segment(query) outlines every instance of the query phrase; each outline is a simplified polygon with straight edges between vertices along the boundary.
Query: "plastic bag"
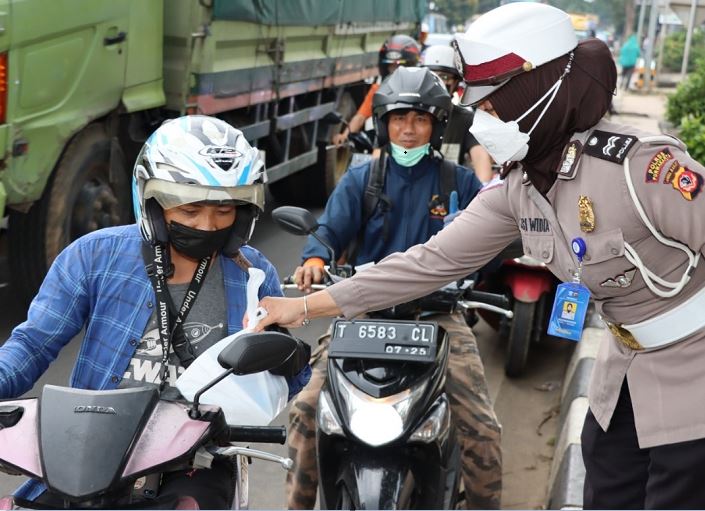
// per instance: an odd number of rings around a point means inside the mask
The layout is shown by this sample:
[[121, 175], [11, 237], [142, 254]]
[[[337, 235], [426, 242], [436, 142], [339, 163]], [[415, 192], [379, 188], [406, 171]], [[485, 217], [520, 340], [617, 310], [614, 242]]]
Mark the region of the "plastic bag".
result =
[[[216, 405], [223, 409], [228, 425], [267, 425], [283, 410], [287, 403], [288, 385], [284, 377], [272, 375], [268, 370], [263, 372], [247, 375], [230, 375], [203, 394], [200, 399], [201, 403]], [[217, 361], [218, 354], [235, 339], [253, 329], [266, 314], [264, 310], [258, 307], [258, 291], [265, 277], [264, 272], [257, 268], [249, 268], [249, 277], [247, 285], [247, 312], [249, 320], [248, 328], [224, 338], [197, 357], [175, 382], [177, 388], [186, 399], [193, 400], [197, 391], [226, 370]]]

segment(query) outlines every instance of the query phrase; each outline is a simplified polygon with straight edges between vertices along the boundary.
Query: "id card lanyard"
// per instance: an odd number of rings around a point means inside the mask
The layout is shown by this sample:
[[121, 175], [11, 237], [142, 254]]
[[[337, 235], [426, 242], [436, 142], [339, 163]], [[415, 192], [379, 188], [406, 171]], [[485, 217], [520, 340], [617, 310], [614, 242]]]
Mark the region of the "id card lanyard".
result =
[[167, 276], [166, 269], [165, 248], [157, 243], [153, 248], [153, 265], [149, 275], [155, 290], [157, 305], [158, 330], [163, 353], [160, 374], [160, 391], [165, 387], [167, 377], [169, 352], [173, 340], [173, 348], [175, 353], [184, 367], [188, 367], [195, 358], [195, 354], [192, 346], [183, 332], [183, 323], [189, 313], [207, 275], [212, 257], [211, 255], [200, 260], [192, 278], [179, 311], [175, 314], [176, 318], [172, 329], [171, 322], [174, 305], [166, 284]]
[[579, 237], [572, 239], [571, 248], [579, 263], [572, 282], [564, 283], [557, 286], [555, 298], [548, 326], [548, 334], [579, 342], [583, 330], [590, 297], [590, 293], [586, 286], [581, 283], [583, 259], [586, 253], [586, 241]]

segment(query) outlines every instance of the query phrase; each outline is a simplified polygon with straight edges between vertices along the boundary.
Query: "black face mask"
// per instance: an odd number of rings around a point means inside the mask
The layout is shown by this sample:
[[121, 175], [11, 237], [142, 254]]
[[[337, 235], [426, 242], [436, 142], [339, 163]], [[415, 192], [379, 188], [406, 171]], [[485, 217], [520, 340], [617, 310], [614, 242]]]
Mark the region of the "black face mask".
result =
[[199, 260], [209, 256], [223, 248], [228, 240], [232, 230], [232, 226], [223, 229], [212, 231], [208, 231], [191, 228], [173, 221], [169, 225], [169, 240], [172, 246], [180, 253], [188, 257]]

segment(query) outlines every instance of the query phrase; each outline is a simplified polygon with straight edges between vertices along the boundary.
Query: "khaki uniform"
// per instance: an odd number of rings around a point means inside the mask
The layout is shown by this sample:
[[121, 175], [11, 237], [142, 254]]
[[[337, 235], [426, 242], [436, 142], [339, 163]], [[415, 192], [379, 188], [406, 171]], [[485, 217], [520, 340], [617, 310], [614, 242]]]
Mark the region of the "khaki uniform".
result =
[[[500, 428], [490, 400], [482, 364], [475, 337], [460, 314], [434, 316], [427, 319], [438, 323], [449, 334], [450, 350], [447, 372], [446, 389], [461, 449], [462, 477], [465, 488], [465, 498], [468, 509], [499, 509], [501, 494], [501, 467]], [[313, 373], [310, 381], [292, 403], [289, 420], [289, 455], [294, 461], [294, 469], [287, 474], [287, 509], [312, 509], [315, 505], [318, 481], [316, 458], [316, 411], [319, 395], [327, 376], [328, 346], [331, 336], [327, 334], [319, 340], [319, 346], [312, 356], [311, 362]]]
[[[673, 298], [661, 298], [648, 289], [640, 270], [625, 257], [625, 242], [634, 248], [648, 269], [667, 281], [679, 281], [688, 263], [684, 251], [661, 244], [645, 225], [630, 194], [625, 173], [625, 164], [645, 215], [661, 235], [688, 245], [693, 252], [701, 254], [705, 241], [705, 194], [702, 190], [705, 169], [688, 155], [680, 141], [666, 137], [652, 137], [635, 129], [602, 121], [588, 132], [574, 135], [574, 143], [567, 146], [557, 181], [544, 198], [523, 176], [520, 168], [510, 173], [502, 185], [483, 191], [454, 222], [424, 244], [413, 247], [403, 254], [393, 254], [368, 271], [329, 288], [330, 294], [347, 317], [412, 299], [481, 267], [517, 236], [521, 236], [526, 253], [544, 262], [562, 281], [570, 281], [579, 263], [570, 246], [572, 238], [581, 237], [588, 243], [581, 276], [604, 319], [619, 324], [636, 324], [673, 309], [704, 287], [705, 263], [699, 264], [685, 288]], [[666, 347], [635, 351], [613, 335], [600, 347], [589, 392], [590, 407], [604, 431], [609, 425], [625, 375], [629, 385], [639, 443], [641, 448], [705, 438], [705, 357], [704, 328]], [[595, 222], [590, 233], [581, 228], [581, 196], [586, 197]], [[612, 136], [596, 137], [597, 129]]]

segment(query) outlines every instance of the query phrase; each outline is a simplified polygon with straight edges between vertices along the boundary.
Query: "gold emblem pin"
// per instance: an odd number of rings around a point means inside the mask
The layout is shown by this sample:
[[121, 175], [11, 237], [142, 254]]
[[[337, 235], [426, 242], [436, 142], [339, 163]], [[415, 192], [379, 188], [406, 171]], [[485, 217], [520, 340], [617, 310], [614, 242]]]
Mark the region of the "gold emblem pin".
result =
[[523, 71], [527, 72], [532, 70], [533, 69], [533, 65], [531, 62], [527, 61], [525, 61], [522, 65]]
[[593, 231], [596, 225], [594, 211], [592, 203], [589, 197], [582, 195], [578, 199], [579, 219], [581, 231], [588, 233]]

